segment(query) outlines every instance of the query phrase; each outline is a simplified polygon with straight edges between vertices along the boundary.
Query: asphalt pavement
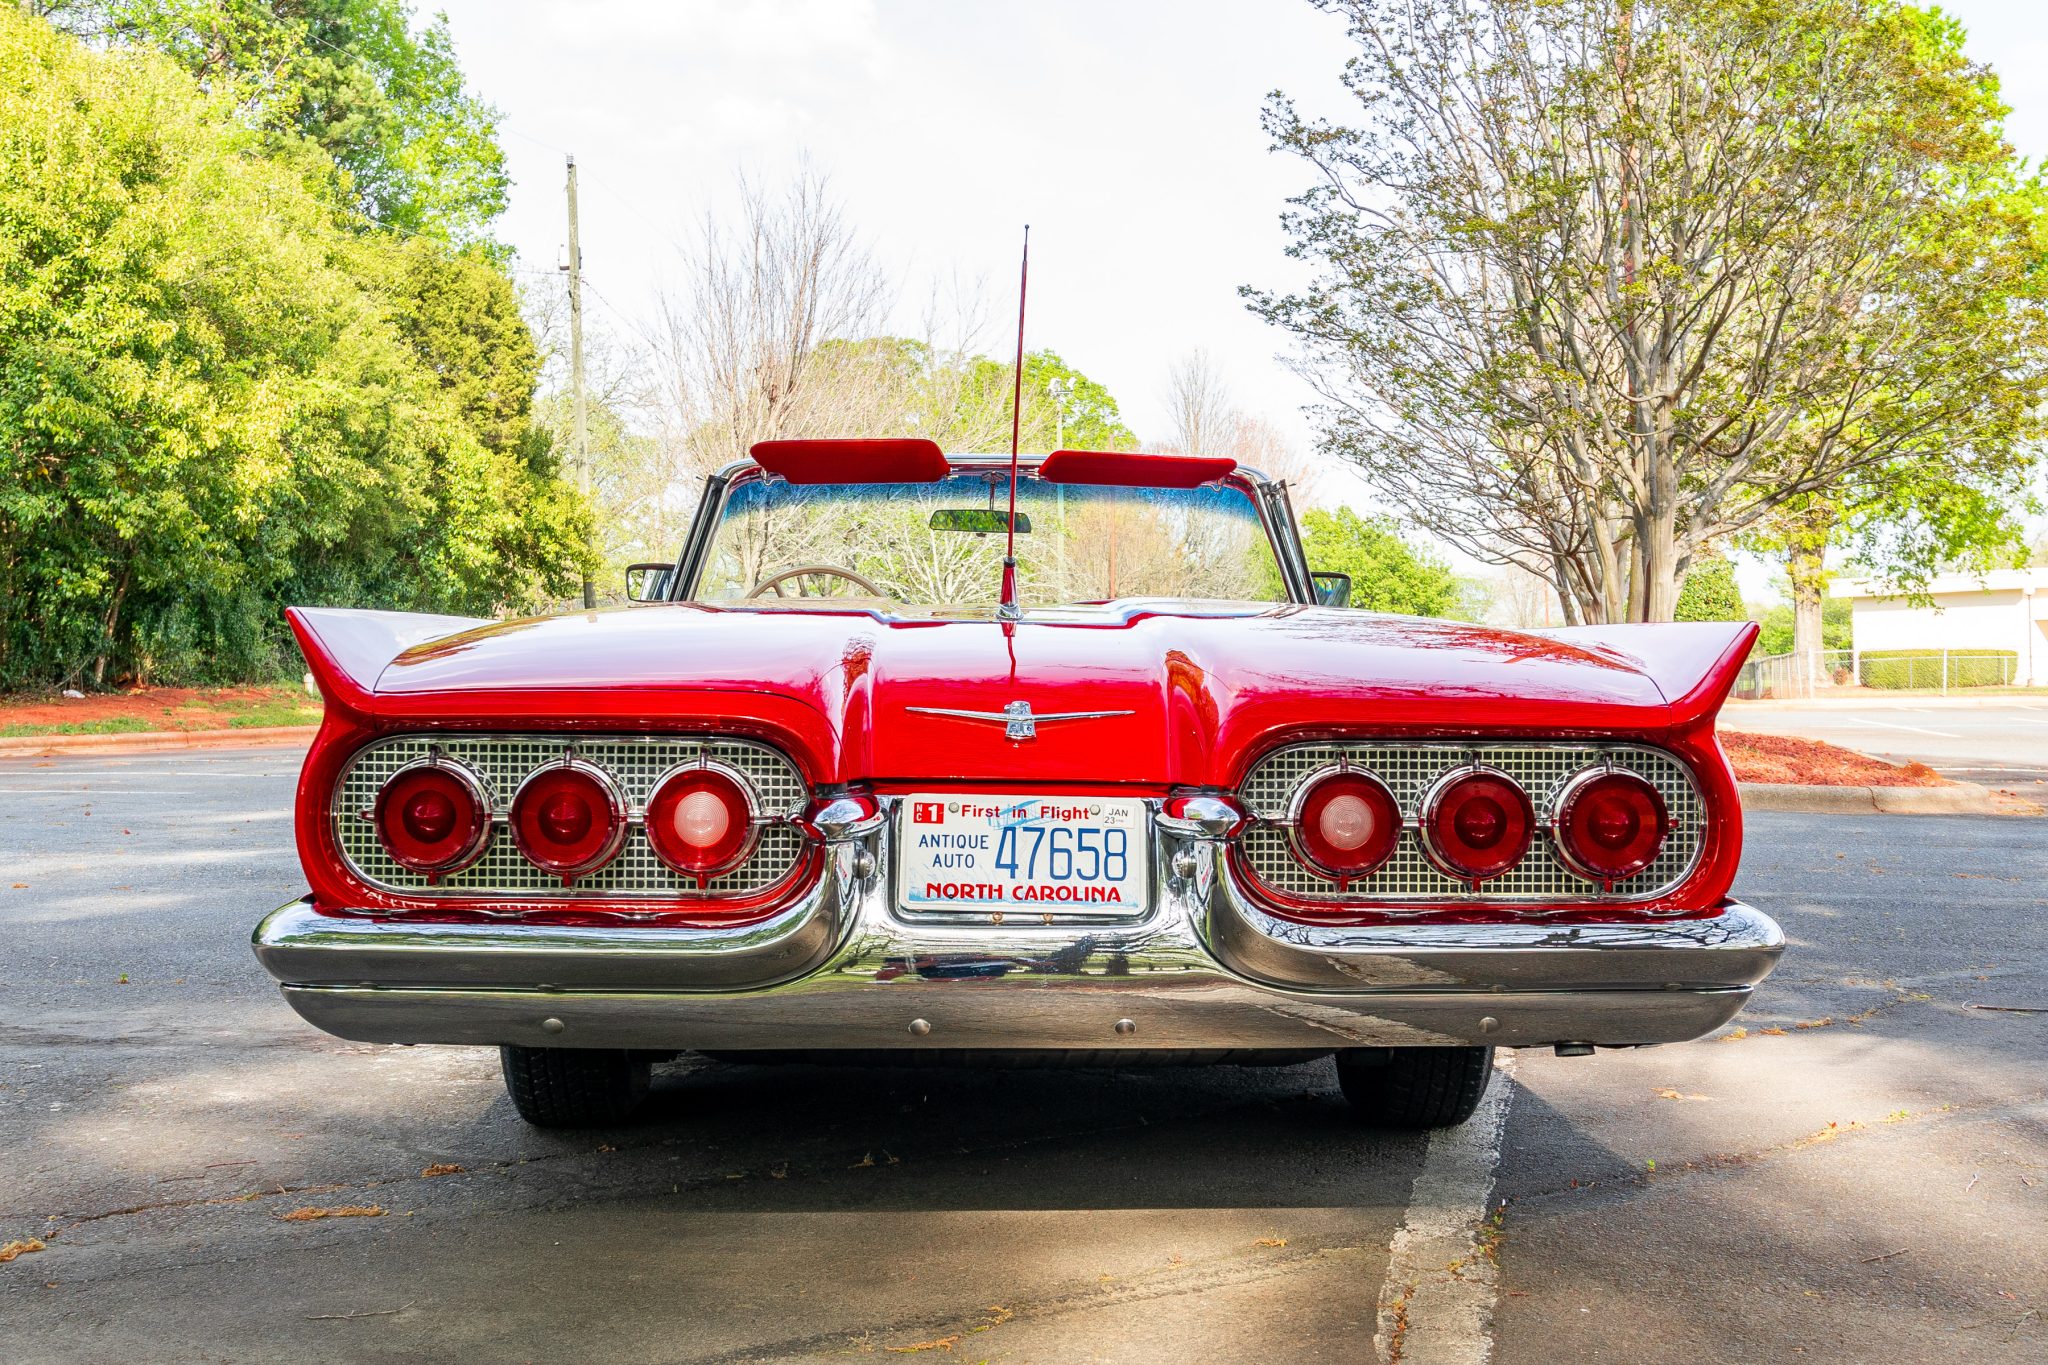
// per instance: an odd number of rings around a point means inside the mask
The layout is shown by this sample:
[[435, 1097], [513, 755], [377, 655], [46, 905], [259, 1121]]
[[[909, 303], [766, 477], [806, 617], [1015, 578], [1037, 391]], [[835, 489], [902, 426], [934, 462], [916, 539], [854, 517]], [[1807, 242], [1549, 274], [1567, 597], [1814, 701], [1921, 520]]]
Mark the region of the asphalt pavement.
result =
[[[1739, 891], [1782, 920], [1793, 943], [1785, 963], [1721, 1040], [1584, 1059], [1515, 1053], [1499, 1140], [1383, 1135], [1350, 1123], [1328, 1062], [1276, 1069], [996, 1072], [674, 1064], [658, 1074], [655, 1113], [628, 1129], [570, 1136], [529, 1131], [512, 1116], [489, 1051], [352, 1045], [311, 1031], [284, 1007], [246, 949], [253, 922], [301, 889], [288, 818], [297, 754], [284, 750], [0, 762], [0, 1239], [45, 1242], [0, 1268], [6, 1361], [752, 1361], [859, 1357], [1010, 1361], [1366, 1361], [1389, 1303], [1401, 1360], [1602, 1361], [2042, 1361], [2048, 1350], [2048, 1013], [2048, 975], [2048, 819], [1754, 815]], [[1460, 1190], [1491, 1191], [1478, 1260], [1449, 1272], [1402, 1258]], [[1425, 1278], [1446, 1282], [1469, 1321], [1438, 1321]], [[340, 1207], [376, 1215], [292, 1219], [293, 1211]]]
[[1777, 705], [1767, 702], [1731, 702], [1721, 717], [1726, 728], [1813, 738], [1898, 761], [1917, 760], [1958, 779], [2008, 787], [2036, 796], [2035, 785], [2048, 786], [2048, 698], [1982, 699], [1959, 695], [1955, 700], [1877, 701], [1863, 705], [1841, 703]]

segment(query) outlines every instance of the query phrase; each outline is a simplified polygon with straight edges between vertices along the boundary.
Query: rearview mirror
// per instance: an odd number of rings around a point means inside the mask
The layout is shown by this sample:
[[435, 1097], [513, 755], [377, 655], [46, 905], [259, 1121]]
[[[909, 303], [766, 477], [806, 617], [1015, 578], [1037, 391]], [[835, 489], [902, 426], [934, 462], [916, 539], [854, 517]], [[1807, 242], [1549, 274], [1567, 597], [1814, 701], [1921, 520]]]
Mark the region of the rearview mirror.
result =
[[666, 600], [675, 566], [671, 563], [640, 563], [629, 565], [625, 571], [627, 601], [634, 603], [646, 603]]
[[[982, 534], [1003, 534], [1008, 528], [1008, 513], [992, 509], [964, 508], [940, 508], [932, 513], [929, 523], [931, 529]], [[1015, 529], [1018, 534], [1029, 534], [1032, 528], [1028, 514], [1020, 512], [1015, 515]]]
[[1311, 576], [1319, 605], [1335, 607], [1346, 607], [1350, 605], [1353, 583], [1349, 574], [1338, 572], [1313, 572]]

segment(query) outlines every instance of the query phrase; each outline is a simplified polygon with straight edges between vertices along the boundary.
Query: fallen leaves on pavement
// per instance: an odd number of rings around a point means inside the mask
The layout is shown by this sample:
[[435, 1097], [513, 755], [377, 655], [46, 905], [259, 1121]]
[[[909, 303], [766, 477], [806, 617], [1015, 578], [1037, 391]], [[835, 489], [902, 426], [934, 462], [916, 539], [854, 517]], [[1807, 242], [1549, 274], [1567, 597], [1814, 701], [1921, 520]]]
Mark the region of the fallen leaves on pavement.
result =
[[892, 1353], [918, 1353], [938, 1350], [949, 1352], [964, 1338], [959, 1333], [929, 1341], [884, 1348]]
[[465, 1173], [467, 1168], [459, 1164], [445, 1163], [428, 1164], [421, 1172], [422, 1178], [432, 1178], [461, 1173]]
[[387, 1211], [378, 1205], [347, 1205], [332, 1207], [304, 1207], [277, 1215], [283, 1221], [308, 1221], [331, 1218], [360, 1217], [384, 1217]]
[[926, 1341], [884, 1348], [889, 1352], [903, 1354], [937, 1351], [951, 1352], [967, 1335], [989, 1331], [1004, 1324], [1016, 1315], [1014, 1310], [1004, 1305], [990, 1305], [985, 1310], [990, 1316], [983, 1322], [972, 1327], [965, 1333], [956, 1333]]
[[41, 1251], [46, 1249], [45, 1243], [38, 1239], [31, 1238], [12, 1241], [0, 1246], [0, 1263], [10, 1262], [22, 1255]]

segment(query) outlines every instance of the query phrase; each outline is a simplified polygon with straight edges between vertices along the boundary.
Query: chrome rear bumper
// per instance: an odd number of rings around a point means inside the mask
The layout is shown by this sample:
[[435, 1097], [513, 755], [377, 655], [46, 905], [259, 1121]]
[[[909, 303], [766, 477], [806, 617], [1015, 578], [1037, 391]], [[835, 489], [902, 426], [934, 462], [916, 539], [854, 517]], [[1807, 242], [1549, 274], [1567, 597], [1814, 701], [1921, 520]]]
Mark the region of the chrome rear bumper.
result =
[[355, 1041], [704, 1050], [875, 1049], [1299, 1049], [1476, 1044], [1654, 1044], [1698, 1038], [1728, 1022], [1781, 955], [1784, 937], [1769, 917], [1733, 901], [1713, 918], [1634, 925], [1402, 925], [1357, 929], [1307, 927], [1266, 915], [1231, 884], [1221, 844], [1161, 829], [1156, 857], [1155, 910], [1141, 922], [1126, 924], [911, 923], [892, 911], [883, 830], [828, 846], [824, 876], [799, 905], [746, 929], [564, 928], [517, 923], [459, 925], [322, 915], [302, 900], [274, 912], [255, 930], [254, 950], [305, 1020]]

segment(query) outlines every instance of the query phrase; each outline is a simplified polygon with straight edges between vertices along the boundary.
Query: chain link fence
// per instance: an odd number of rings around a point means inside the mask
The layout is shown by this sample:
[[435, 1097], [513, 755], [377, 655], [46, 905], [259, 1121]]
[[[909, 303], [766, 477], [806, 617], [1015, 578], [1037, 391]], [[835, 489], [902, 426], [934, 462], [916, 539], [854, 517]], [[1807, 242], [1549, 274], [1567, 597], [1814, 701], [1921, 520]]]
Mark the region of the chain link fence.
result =
[[2017, 682], [2019, 660], [2014, 651], [1965, 651], [1926, 649], [1869, 651], [1826, 650], [1807, 656], [1791, 653], [1752, 658], [1741, 670], [1733, 695], [1749, 700], [1814, 696], [1856, 687], [1885, 691], [1924, 691], [1945, 693], [1964, 688], [2011, 686]]

